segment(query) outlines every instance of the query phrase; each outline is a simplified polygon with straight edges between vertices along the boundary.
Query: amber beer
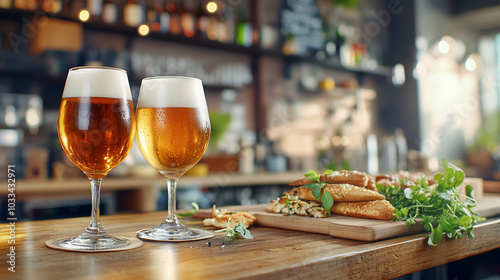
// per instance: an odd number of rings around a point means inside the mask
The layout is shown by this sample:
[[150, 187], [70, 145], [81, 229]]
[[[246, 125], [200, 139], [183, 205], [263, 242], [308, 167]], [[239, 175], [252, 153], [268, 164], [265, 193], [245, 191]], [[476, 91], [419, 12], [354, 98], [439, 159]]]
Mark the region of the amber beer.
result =
[[47, 241], [46, 245], [51, 248], [71, 251], [94, 252], [116, 250], [126, 250], [140, 247], [143, 243], [136, 243], [126, 238], [113, 236], [105, 232], [100, 222], [100, 190], [102, 182], [107, 173], [123, 161], [130, 151], [135, 134], [135, 119], [131, 93], [126, 71], [122, 69], [97, 66], [72, 67], [68, 72], [59, 110], [58, 129], [59, 138], [62, 148], [69, 160], [85, 173], [89, 180], [92, 191], [92, 206], [90, 223], [83, 233], [75, 237], [68, 237]]
[[126, 72], [122, 69], [102, 67], [76, 67], [69, 71], [60, 106], [58, 124], [59, 139], [62, 147], [69, 160], [89, 176], [103, 178], [106, 174], [124, 160], [131, 148], [135, 134], [135, 116], [130, 89]]
[[152, 166], [158, 170], [168, 170], [175, 173], [187, 171], [199, 161], [204, 153], [207, 147], [210, 134], [210, 125], [208, 121], [203, 119], [197, 108], [174, 107], [167, 107], [165, 108], [139, 108], [137, 112], [137, 129], [138, 143], [142, 153], [146, 159]]
[[62, 99], [58, 123], [60, 140], [63, 149], [70, 161], [86, 173], [106, 173], [122, 162], [127, 155], [132, 145], [133, 141], [135, 128], [133, 104], [131, 100], [124, 98], [94, 97], [71, 97]]

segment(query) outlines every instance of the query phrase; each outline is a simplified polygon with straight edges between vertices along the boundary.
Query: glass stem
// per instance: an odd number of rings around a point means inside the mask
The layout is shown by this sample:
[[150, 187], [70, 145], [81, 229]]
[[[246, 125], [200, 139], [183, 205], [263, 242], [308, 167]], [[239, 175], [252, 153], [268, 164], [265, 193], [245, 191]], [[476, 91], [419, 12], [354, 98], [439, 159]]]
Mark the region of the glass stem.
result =
[[100, 190], [102, 181], [102, 177], [101, 179], [89, 178], [91, 184], [92, 198], [92, 206], [91, 219], [90, 224], [87, 229], [86, 232], [90, 234], [97, 234], [104, 233], [104, 231], [100, 223]]
[[166, 178], [167, 183], [168, 197], [168, 212], [167, 217], [165, 221], [167, 223], [177, 223], [176, 208], [176, 195], [177, 179], [174, 179]]

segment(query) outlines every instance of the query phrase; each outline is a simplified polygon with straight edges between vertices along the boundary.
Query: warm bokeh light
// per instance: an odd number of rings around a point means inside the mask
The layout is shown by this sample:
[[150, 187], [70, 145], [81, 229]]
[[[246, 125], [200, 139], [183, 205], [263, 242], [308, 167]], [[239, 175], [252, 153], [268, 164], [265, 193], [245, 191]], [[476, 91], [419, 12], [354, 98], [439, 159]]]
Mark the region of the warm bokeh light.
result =
[[215, 13], [217, 11], [218, 7], [216, 3], [212, 1], [211, 1], [207, 3], [206, 8], [209, 13]]
[[477, 65], [476, 66], [476, 62], [473, 59], [469, 57], [465, 62], [465, 66], [466, 70], [471, 71], [471, 72], [475, 70]]
[[138, 31], [139, 35], [143, 36], [147, 36], [148, 35], [150, 30], [148, 26], [149, 25], [143, 24], [142, 24], [138, 27]]
[[81, 10], [79, 14], [79, 19], [81, 22], [85, 22], [89, 20], [90, 16], [90, 15], [89, 11], [84, 9], [85, 10]]
[[31, 127], [32, 126], [39, 126], [40, 124], [40, 118], [37, 110], [33, 108], [30, 108], [26, 110], [25, 117], [27, 125]]
[[438, 50], [441, 54], [445, 54], [449, 52], [450, 48], [450, 46], [448, 42], [444, 40], [440, 40], [442, 41], [439, 41], [438, 46]]

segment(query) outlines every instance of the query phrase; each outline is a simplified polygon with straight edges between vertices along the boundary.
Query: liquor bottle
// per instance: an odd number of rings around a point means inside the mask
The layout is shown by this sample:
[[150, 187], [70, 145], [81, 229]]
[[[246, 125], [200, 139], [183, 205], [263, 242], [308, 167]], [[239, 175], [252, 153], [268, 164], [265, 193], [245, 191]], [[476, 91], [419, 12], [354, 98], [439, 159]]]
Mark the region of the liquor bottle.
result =
[[198, 7], [198, 11], [196, 19], [196, 32], [198, 36], [205, 39], [208, 38], [208, 32], [209, 18], [206, 12], [206, 10], [203, 4], [204, 1], [200, 1]]
[[178, 0], [167, 0], [165, 7], [166, 11], [169, 13], [170, 17], [169, 30], [171, 34], [175, 35], [179, 35], [182, 31], [181, 22], [180, 9], [180, 5]]
[[[91, 15], [95, 17], [101, 17], [102, 13], [103, 5], [103, 0], [87, 0], [87, 7]], [[47, 1], [54, 1], [52, 0], [44, 0], [44, 2]]]
[[116, 23], [118, 20], [118, 7], [117, 3], [113, 0], [105, 0], [103, 5], [102, 18], [102, 19], [105, 23], [112, 24]]
[[163, 4], [163, 0], [162, 0], [158, 3], [162, 6], [157, 8], [158, 10], [157, 12], [159, 13], [160, 21], [160, 32], [163, 33], [167, 33], [169, 32], [170, 24], [170, 15], [165, 9]]
[[252, 44], [252, 26], [250, 22], [248, 22], [247, 17], [246, 10], [241, 8], [240, 8], [239, 15], [240, 13], [239, 20], [240, 18], [236, 31], [236, 37], [235, 39], [237, 44], [243, 46], [250, 47]]
[[216, 14], [215, 15], [213, 11], [208, 11], [207, 6], [204, 6], [203, 9], [207, 17], [207, 38], [214, 41], [217, 40], [217, 35], [218, 29], [217, 24], [218, 26], [218, 20]]
[[183, 33], [186, 37], [193, 37], [195, 34], [195, 19], [193, 11], [195, 7], [195, 2], [192, 0], [184, 0], [181, 12], [181, 25]]
[[161, 27], [160, 16], [163, 10], [163, 6], [161, 0], [149, 0], [146, 4], [146, 21], [148, 25], [152, 31], [157, 31], [157, 32], [161, 30]]
[[[227, 43], [228, 41], [228, 31], [226, 17], [224, 16], [220, 16], [218, 17], [217, 26], [217, 40], [223, 43]], [[221, 15], [225, 15], [225, 11], [222, 11], [217, 14]]]
[[231, 44], [234, 43], [235, 39], [235, 24], [234, 9], [231, 5], [227, 5], [224, 14], [225, 22], [227, 37], [226, 42]]

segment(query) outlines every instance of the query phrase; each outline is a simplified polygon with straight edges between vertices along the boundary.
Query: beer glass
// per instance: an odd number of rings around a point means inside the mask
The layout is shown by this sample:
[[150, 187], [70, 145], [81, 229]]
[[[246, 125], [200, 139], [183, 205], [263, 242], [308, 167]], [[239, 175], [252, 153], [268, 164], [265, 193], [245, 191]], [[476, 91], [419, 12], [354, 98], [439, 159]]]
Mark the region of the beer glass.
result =
[[202, 230], [189, 228], [178, 221], [176, 213], [176, 187], [179, 178], [199, 161], [207, 148], [211, 129], [202, 83], [200, 79], [185, 77], [150, 77], [142, 80], [137, 107], [137, 143], [145, 159], [166, 178], [168, 191], [168, 212], [166, 220], [158, 226], [152, 229], [138, 231], [137, 236], [142, 239], [157, 241], [186, 241], [206, 238], [214, 236]]
[[[77, 251], [103, 251], [116, 250], [133, 245], [130, 240], [111, 236], [104, 231], [99, 221], [100, 207], [99, 209], [101, 183], [106, 174], [123, 161], [128, 154], [132, 146], [135, 133], [135, 120], [132, 99], [126, 71], [121, 69], [104, 67], [77, 67], [69, 70], [60, 106], [58, 122], [58, 130], [59, 140], [64, 151], [69, 160], [85, 173], [90, 180], [92, 196], [92, 208], [90, 224], [84, 232], [76, 237], [53, 240], [46, 243], [48, 247]], [[143, 242], [137, 239], [134, 244], [141, 243], [137, 247]]]

